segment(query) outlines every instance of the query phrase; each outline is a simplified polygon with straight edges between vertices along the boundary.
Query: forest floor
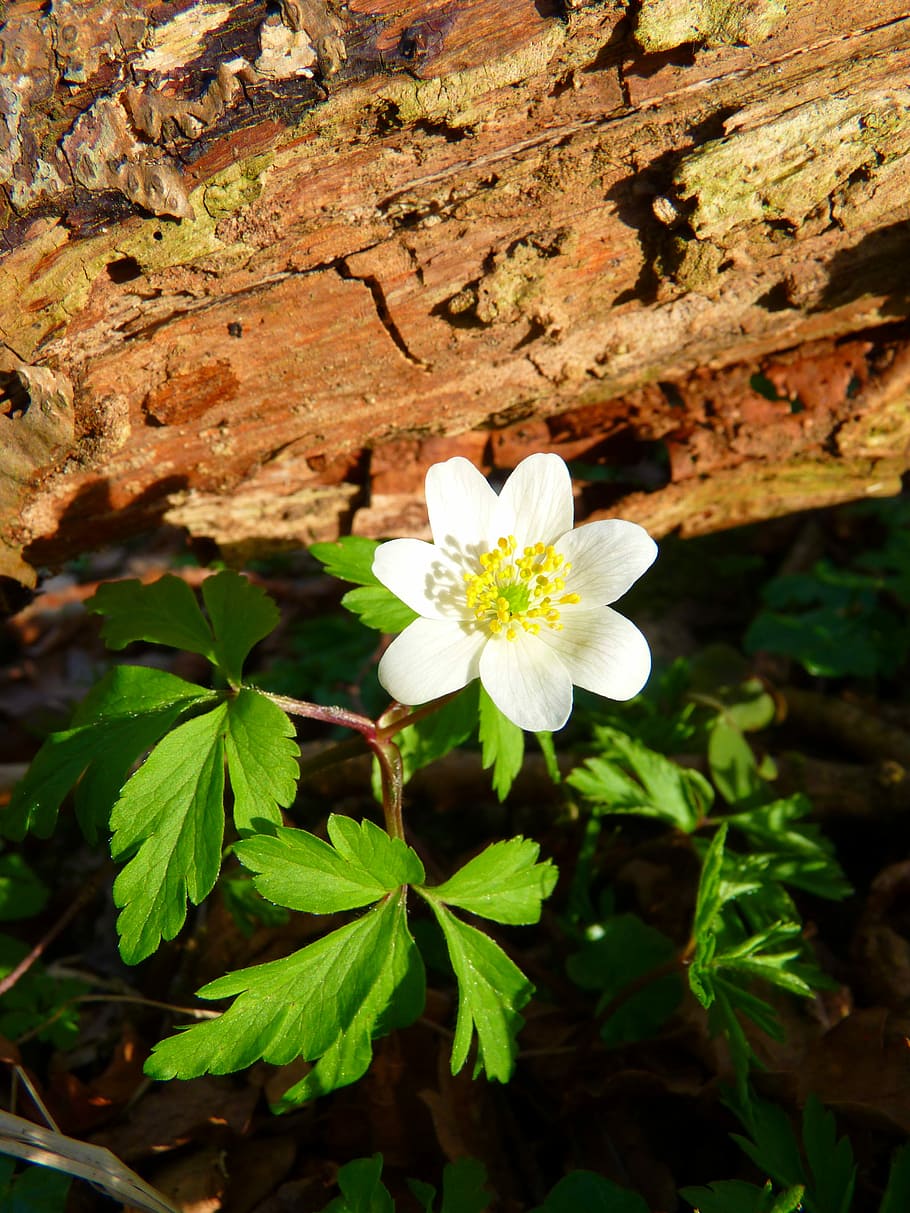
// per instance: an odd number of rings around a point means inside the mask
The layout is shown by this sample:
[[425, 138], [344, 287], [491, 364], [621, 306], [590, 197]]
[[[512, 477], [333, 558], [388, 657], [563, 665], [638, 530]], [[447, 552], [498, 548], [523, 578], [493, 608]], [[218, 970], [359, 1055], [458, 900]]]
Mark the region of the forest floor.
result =
[[[647, 816], [597, 816], [574, 785], [552, 782], [530, 741], [524, 770], [501, 804], [474, 748], [458, 749], [415, 776], [404, 792], [407, 835], [431, 873], [446, 874], [491, 841], [524, 833], [560, 866], [561, 879], [538, 927], [496, 928], [495, 937], [536, 985], [509, 1085], [448, 1071], [455, 1005], [453, 982], [419, 919], [414, 927], [428, 964], [428, 1005], [417, 1023], [376, 1042], [374, 1062], [362, 1081], [277, 1118], [268, 1106], [301, 1072], [260, 1063], [238, 1074], [156, 1084], [141, 1072], [148, 1051], [197, 1005], [193, 992], [218, 975], [288, 953], [314, 937], [312, 915], [273, 916], [223, 880], [177, 938], [136, 968], [124, 965], [117, 951], [110, 860], [84, 842], [68, 810], [50, 840], [30, 838], [0, 854], [1, 976], [42, 939], [41, 955], [0, 1002], [5, 1109], [44, 1124], [28, 1083], [63, 1134], [108, 1148], [187, 1213], [316, 1213], [337, 1196], [336, 1177], [344, 1163], [382, 1153], [384, 1181], [401, 1213], [423, 1208], [406, 1184], [409, 1177], [439, 1187], [444, 1165], [467, 1156], [484, 1164], [491, 1211], [518, 1213], [543, 1206], [557, 1181], [576, 1170], [593, 1171], [638, 1194], [652, 1213], [690, 1209], [679, 1189], [726, 1180], [785, 1186], [791, 1177], [764, 1154], [755, 1162], [730, 1136], [745, 1130], [730, 1105], [735, 1076], [728, 1041], [684, 982], [661, 1012], [636, 1000], [667, 967], [643, 971], [620, 953], [608, 972], [592, 971], [597, 945], [618, 919], [646, 924], [685, 957], [699, 882], [700, 854], [689, 836]], [[910, 502], [905, 498], [797, 516], [691, 541], [664, 540], [658, 563], [619, 607], [646, 631], [656, 660], [648, 692], [626, 707], [579, 695], [572, 722], [554, 741], [564, 774], [598, 751], [597, 727], [618, 729], [685, 768], [711, 775], [710, 730], [744, 686], [763, 707], [742, 726], [762, 777], [778, 799], [802, 793], [852, 891], [831, 897], [791, 887], [805, 951], [829, 980], [805, 999], [765, 984], [757, 990], [779, 1023], [778, 1040], [742, 1018], [751, 1058], [750, 1091], [783, 1110], [800, 1150], [800, 1116], [812, 1093], [833, 1113], [856, 1162], [855, 1196], [836, 1209], [810, 1190], [805, 1208], [821, 1213], [876, 1213], [887, 1183], [890, 1158], [910, 1131], [910, 629]], [[104, 579], [176, 573], [196, 587], [206, 573], [175, 532], [87, 556], [50, 579], [0, 632], [0, 804], [47, 733], [64, 728], [88, 688], [121, 656], [106, 651], [84, 602]], [[384, 702], [374, 671], [382, 640], [338, 607], [343, 588], [303, 554], [264, 562], [247, 570], [279, 604], [283, 623], [255, 651], [254, 680], [274, 691], [377, 713]], [[287, 822], [321, 834], [329, 811], [377, 818], [366, 759], [360, 758], [305, 779]], [[206, 678], [204, 659], [139, 645], [126, 655], [195, 681]], [[31, 1208], [77, 1212], [114, 1206], [76, 1179], [67, 1193], [47, 1190]], [[297, 735], [309, 757], [332, 740], [325, 726], [305, 725]], [[617, 1032], [615, 1019], [624, 1006], [639, 1006], [640, 1020]]]

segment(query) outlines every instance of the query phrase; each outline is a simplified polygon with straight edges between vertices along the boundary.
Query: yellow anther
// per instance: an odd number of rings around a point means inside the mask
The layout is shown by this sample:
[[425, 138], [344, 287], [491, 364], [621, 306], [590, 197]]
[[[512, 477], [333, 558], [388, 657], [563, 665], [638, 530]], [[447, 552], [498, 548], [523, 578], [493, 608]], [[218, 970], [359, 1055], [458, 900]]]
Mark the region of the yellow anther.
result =
[[[493, 548], [479, 555], [475, 573], [465, 573], [465, 600], [478, 626], [486, 627], [492, 637], [503, 635], [510, 640], [518, 639], [519, 629], [531, 635], [539, 634], [542, 626], [555, 630], [561, 629], [560, 612], [554, 604], [554, 596], [564, 589], [564, 576], [570, 566], [552, 545], [545, 545], [541, 542], [524, 547], [522, 556], [515, 557], [517, 542], [514, 535], [500, 537]], [[559, 606], [577, 604], [580, 600], [579, 594], [564, 594], [556, 600]], [[556, 569], [562, 570], [563, 577], [551, 576]]]

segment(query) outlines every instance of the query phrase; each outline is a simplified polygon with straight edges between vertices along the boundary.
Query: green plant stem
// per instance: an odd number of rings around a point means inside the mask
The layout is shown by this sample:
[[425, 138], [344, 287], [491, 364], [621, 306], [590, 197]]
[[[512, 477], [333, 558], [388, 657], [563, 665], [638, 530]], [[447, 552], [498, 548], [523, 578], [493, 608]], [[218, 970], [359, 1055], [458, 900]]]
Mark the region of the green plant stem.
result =
[[[402, 803], [403, 781], [401, 757], [397, 746], [391, 738], [403, 725], [387, 726], [380, 728], [376, 721], [338, 706], [325, 706], [266, 692], [262, 693], [288, 714], [351, 728], [360, 733], [379, 763], [383, 810], [386, 829], [391, 837], [404, 840]], [[438, 706], [444, 701], [438, 700], [433, 706]]]

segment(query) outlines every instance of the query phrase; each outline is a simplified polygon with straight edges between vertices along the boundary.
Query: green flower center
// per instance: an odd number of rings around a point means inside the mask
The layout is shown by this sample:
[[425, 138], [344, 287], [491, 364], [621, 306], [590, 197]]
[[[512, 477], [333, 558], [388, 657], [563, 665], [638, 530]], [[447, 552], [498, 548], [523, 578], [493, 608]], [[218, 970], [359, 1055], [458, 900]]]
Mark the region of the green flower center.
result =
[[519, 628], [531, 634], [538, 634], [542, 627], [561, 631], [560, 606], [580, 602], [578, 593], [565, 593], [565, 577], [572, 567], [551, 545], [537, 544], [525, 547], [521, 555], [516, 557], [517, 541], [513, 535], [499, 538], [495, 547], [479, 555], [477, 573], [464, 573], [466, 601], [476, 620], [487, 628], [492, 636], [502, 635], [513, 642], [517, 637]]

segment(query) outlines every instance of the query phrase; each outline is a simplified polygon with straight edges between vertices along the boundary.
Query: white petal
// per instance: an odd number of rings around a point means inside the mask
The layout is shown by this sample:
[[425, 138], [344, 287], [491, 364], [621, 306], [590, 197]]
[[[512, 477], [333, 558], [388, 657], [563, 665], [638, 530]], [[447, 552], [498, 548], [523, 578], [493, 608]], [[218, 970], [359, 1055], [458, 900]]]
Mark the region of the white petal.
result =
[[507, 481], [499, 497], [496, 519], [497, 536], [515, 534], [519, 548], [539, 542], [550, 544], [572, 528], [574, 519], [574, 508], [571, 479], [566, 463], [557, 454], [537, 453], [520, 462]]
[[562, 631], [543, 630], [539, 638], [557, 654], [567, 669], [573, 683], [597, 694], [616, 700], [630, 699], [642, 689], [650, 674], [651, 658], [648, 642], [638, 628], [623, 616], [608, 608], [591, 611], [578, 608], [563, 609], [561, 620], [564, 626]]
[[455, 457], [444, 462], [431, 466], [426, 474], [425, 493], [431, 529], [435, 543], [455, 558], [466, 555], [474, 559], [495, 544], [498, 534], [493, 534], [493, 518], [497, 502], [496, 494], [480, 471], [464, 457]]
[[378, 668], [379, 682], [393, 698], [406, 705], [422, 704], [461, 688], [478, 676], [480, 654], [488, 638], [483, 632], [451, 620], [421, 618], [411, 623], [392, 643], [383, 655]]
[[483, 686], [497, 707], [515, 724], [530, 731], [552, 731], [562, 728], [572, 710], [572, 684], [567, 670], [555, 652], [534, 636], [521, 631], [513, 642], [501, 636], [490, 641], [483, 650], [480, 660], [480, 675]]
[[471, 615], [465, 596], [465, 585], [460, 569], [440, 548], [420, 540], [405, 538], [386, 542], [377, 548], [372, 566], [374, 575], [401, 600], [422, 616], [440, 619], [465, 618]]
[[632, 522], [614, 519], [597, 521], [584, 525], [564, 536], [558, 544], [558, 550], [573, 566], [566, 580], [566, 591], [578, 593], [585, 607], [601, 606], [615, 601], [622, 596], [653, 562], [657, 554], [657, 545], [642, 527]]

